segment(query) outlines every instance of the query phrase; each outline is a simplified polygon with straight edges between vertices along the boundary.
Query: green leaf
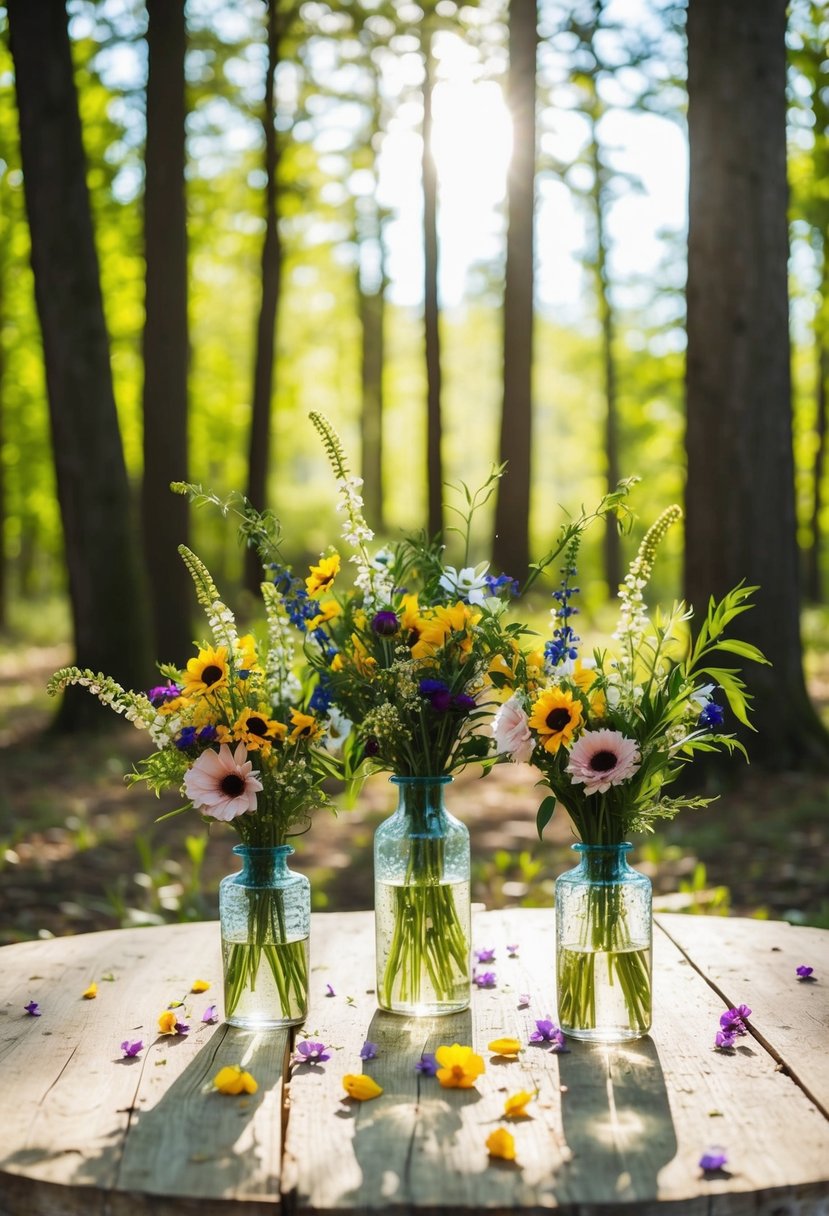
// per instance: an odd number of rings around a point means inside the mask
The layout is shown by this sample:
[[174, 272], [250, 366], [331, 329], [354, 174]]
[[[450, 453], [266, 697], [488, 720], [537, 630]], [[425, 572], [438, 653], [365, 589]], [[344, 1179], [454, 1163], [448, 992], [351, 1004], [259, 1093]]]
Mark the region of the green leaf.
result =
[[753, 661], [767, 665], [771, 665], [771, 663], [756, 646], [750, 643], [734, 639], [725, 639], [717, 642], [717, 649], [738, 655]]
[[539, 838], [542, 838], [543, 831], [552, 818], [556, 807], [556, 796], [550, 795], [543, 800], [538, 809], [537, 816], [537, 830]]

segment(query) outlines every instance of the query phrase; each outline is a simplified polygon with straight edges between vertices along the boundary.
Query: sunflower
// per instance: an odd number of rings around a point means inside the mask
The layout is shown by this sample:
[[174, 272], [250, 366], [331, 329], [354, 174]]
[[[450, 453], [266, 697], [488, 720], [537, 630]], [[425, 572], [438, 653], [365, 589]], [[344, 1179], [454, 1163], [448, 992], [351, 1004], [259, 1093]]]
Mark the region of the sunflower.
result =
[[552, 754], [556, 753], [561, 745], [568, 745], [583, 722], [582, 706], [569, 691], [558, 688], [553, 688], [541, 694], [534, 703], [533, 710], [528, 722], [530, 729], [536, 732], [543, 747]]
[[308, 595], [314, 597], [321, 591], [328, 590], [340, 569], [340, 557], [335, 552], [331, 557], [322, 558], [318, 564], [310, 566], [310, 573], [305, 582]]
[[458, 644], [462, 655], [471, 651], [472, 641], [471, 629], [480, 621], [481, 614], [472, 611], [468, 605], [459, 601], [454, 605], [437, 607], [429, 618], [425, 620], [417, 643], [412, 648], [412, 657], [416, 659], [431, 658], [437, 650], [446, 645], [452, 635], [458, 635]]
[[184, 685], [183, 692], [184, 696], [196, 696], [217, 691], [227, 686], [228, 674], [228, 650], [223, 646], [216, 648], [210, 646], [199, 650], [197, 657], [189, 659], [183, 679]]
[[291, 724], [293, 728], [290, 735], [290, 742], [296, 743], [303, 739], [312, 741], [318, 737], [321, 732], [320, 724], [314, 716], [306, 714], [296, 709], [291, 709]]
[[267, 711], [261, 711], [249, 708], [245, 708], [233, 726], [233, 738], [244, 743], [249, 751], [261, 750], [265, 753], [269, 751], [273, 741], [281, 741], [287, 735], [287, 725], [269, 718]]
[[306, 628], [309, 632], [334, 619], [338, 616], [342, 614], [343, 609], [337, 601], [332, 599], [324, 602], [320, 604], [320, 612], [306, 623]]

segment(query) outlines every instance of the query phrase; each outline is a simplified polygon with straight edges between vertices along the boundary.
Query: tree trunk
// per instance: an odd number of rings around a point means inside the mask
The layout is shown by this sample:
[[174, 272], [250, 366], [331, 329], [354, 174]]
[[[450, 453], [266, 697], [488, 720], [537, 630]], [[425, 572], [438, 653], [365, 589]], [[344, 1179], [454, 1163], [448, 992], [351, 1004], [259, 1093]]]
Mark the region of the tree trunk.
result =
[[[9, 0], [7, 7], [18, 104], [26, 204], [30, 229], [36, 301], [42, 334], [58, 494], [63, 525], [77, 664], [103, 671], [129, 685], [140, 687], [151, 675], [146, 646], [146, 625], [138, 552], [111, 377], [108, 342], [86, 180], [86, 169], [65, 8], [52, 0]], [[80, 689], [77, 697], [65, 697], [55, 724], [68, 730], [113, 717]]]
[[144, 217], [146, 273], [144, 345], [142, 525], [155, 651], [161, 661], [182, 663], [192, 648], [191, 615], [193, 595], [191, 582], [176, 547], [189, 541], [187, 498], [170, 493], [170, 481], [188, 479], [188, 281], [185, 180], [185, 88], [184, 65], [186, 36], [184, 0], [148, 0], [148, 63]]
[[[276, 126], [275, 78], [280, 56], [280, 38], [278, 0], [268, 0], [267, 17], [267, 33], [268, 53], [262, 118], [265, 144], [265, 232], [261, 257], [262, 292], [257, 327], [249, 452], [249, 464], [247, 498], [259, 511], [267, 507], [270, 462], [271, 421], [278, 312], [282, 271], [282, 252], [277, 209], [279, 156]], [[255, 552], [249, 550], [246, 556], [245, 583], [251, 592], [256, 593], [262, 578], [261, 563]]]
[[369, 72], [373, 91], [371, 105], [372, 114], [371, 131], [366, 143], [375, 185], [375, 197], [362, 200], [367, 213], [366, 233], [358, 234], [358, 246], [368, 240], [373, 244], [376, 256], [376, 269], [368, 282], [358, 257], [357, 284], [361, 333], [361, 378], [362, 400], [361, 423], [361, 472], [363, 480], [362, 490], [366, 515], [374, 530], [381, 532], [384, 526], [383, 465], [383, 420], [384, 398], [383, 380], [385, 359], [385, 312], [387, 283], [383, 210], [376, 197], [377, 173], [375, 142], [382, 129], [382, 107], [377, 70], [368, 54], [364, 69]]
[[430, 146], [432, 126], [432, 98], [434, 82], [434, 66], [431, 29], [428, 22], [422, 27], [421, 42], [424, 66], [422, 144], [422, 167], [424, 214], [424, 318], [427, 385], [427, 440], [428, 532], [432, 537], [443, 529], [443, 478], [441, 448], [442, 432], [441, 401], [442, 385], [438, 290], [437, 185], [437, 173]]
[[816, 334], [816, 420], [815, 424], [816, 444], [813, 462], [813, 478], [811, 516], [811, 533], [812, 543], [807, 555], [806, 595], [809, 601], [815, 604], [823, 603], [823, 563], [822, 558], [823, 540], [821, 519], [824, 499], [823, 490], [826, 462], [827, 416], [827, 386], [829, 382], [829, 352], [823, 335], [819, 330]]
[[[4, 450], [5, 416], [5, 348], [2, 337], [5, 327], [5, 291], [7, 268], [4, 248], [0, 248], [0, 631], [5, 630], [8, 619], [8, 567], [5, 543], [6, 505], [5, 465], [2, 455]], [[5, 238], [6, 248], [8, 243], [8, 222], [4, 223], [0, 219], [0, 238]]]
[[530, 519], [534, 289], [534, 202], [536, 131], [537, 0], [511, 0], [509, 12], [509, 50], [510, 58], [507, 99], [513, 122], [513, 149], [508, 178], [508, 213], [503, 326], [503, 397], [499, 449], [499, 460], [507, 462], [507, 471], [498, 488], [493, 556], [497, 568], [524, 582], [530, 563]]
[[753, 720], [758, 732], [748, 741], [753, 760], [776, 771], [827, 759], [829, 743], [810, 702], [804, 683], [799, 626], [798, 565], [795, 515], [787, 280], [786, 88], [786, 0], [693, 0], [688, 13], [690, 178], [689, 229], [687, 397], [687, 448], [688, 460], [685, 586], [687, 599], [703, 613], [710, 595], [720, 596], [741, 579], [759, 586], [755, 608], [739, 618], [740, 634], [761, 648], [774, 666], [742, 665], [753, 698]]

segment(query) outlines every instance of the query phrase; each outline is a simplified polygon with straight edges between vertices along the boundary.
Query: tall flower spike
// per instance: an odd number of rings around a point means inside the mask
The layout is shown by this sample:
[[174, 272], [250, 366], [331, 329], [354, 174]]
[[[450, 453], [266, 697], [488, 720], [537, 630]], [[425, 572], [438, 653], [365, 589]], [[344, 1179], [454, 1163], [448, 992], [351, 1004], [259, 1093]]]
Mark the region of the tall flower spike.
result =
[[294, 649], [294, 637], [281, 595], [277, 587], [272, 583], [262, 582], [261, 589], [266, 611], [268, 638], [268, 651], [265, 667], [267, 689], [273, 704], [286, 704], [296, 699], [296, 679], [293, 673]]
[[212, 635], [216, 646], [226, 646], [231, 655], [238, 641], [235, 618], [229, 607], [220, 599], [218, 590], [210, 573], [204, 564], [187, 546], [179, 545], [178, 550], [193, 580], [198, 601], [205, 610]]
[[682, 518], [682, 509], [674, 503], [663, 511], [644, 536], [638, 551], [618, 592], [621, 603], [620, 617], [614, 637], [623, 642], [624, 647], [618, 663], [623, 676], [632, 677], [634, 657], [647, 627], [647, 607], [644, 601], [643, 591], [649, 582], [658, 548], [672, 525]]

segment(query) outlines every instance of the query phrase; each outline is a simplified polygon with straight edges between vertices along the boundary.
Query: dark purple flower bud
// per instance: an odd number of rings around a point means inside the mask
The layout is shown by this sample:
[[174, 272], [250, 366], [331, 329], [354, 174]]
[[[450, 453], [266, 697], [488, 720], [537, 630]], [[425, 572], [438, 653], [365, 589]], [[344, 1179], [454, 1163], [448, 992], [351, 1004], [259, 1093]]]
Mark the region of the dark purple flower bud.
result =
[[399, 626], [399, 622], [396, 613], [390, 610], [381, 610], [374, 615], [371, 621], [371, 627], [374, 632], [383, 637], [390, 637], [397, 633]]
[[215, 726], [211, 724], [207, 724], [198, 732], [197, 739], [201, 743], [207, 743], [212, 742], [215, 740], [217, 732]]
[[420, 1059], [415, 1065], [415, 1071], [430, 1076], [435, 1076], [439, 1067], [434, 1053], [423, 1053]]
[[476, 707], [476, 703], [473, 697], [466, 694], [456, 694], [452, 699], [452, 708], [464, 712], [468, 712]]
[[370, 736], [365, 740], [364, 751], [364, 755], [367, 757], [373, 757], [378, 755], [380, 750], [380, 745], [378, 739], [374, 736]]

